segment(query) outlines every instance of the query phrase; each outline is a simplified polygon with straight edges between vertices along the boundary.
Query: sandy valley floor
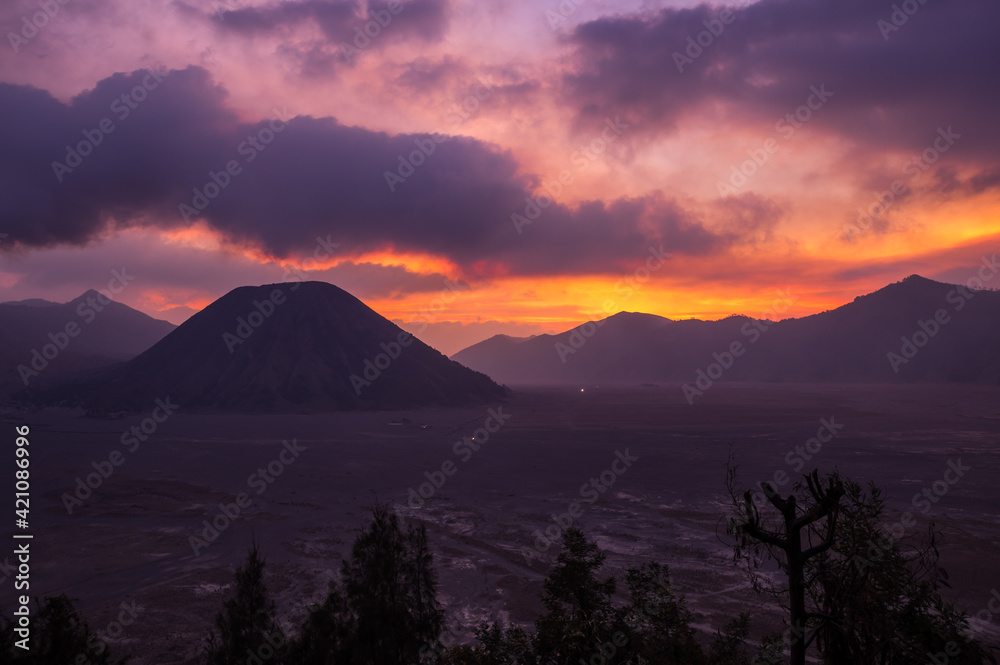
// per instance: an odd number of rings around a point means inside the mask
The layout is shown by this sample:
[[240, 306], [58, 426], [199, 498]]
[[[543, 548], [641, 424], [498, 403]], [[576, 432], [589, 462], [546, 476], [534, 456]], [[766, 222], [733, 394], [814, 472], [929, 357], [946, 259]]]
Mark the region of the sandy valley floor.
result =
[[[176, 412], [132, 453], [121, 442], [122, 433], [143, 417], [99, 421], [64, 411], [4, 414], [5, 425], [30, 424], [33, 477], [33, 594], [70, 593], [100, 633], [119, 615], [121, 603], [135, 603], [137, 618], [116, 641], [139, 664], [191, 663], [254, 532], [264, 548], [280, 613], [300, 617], [304, 603], [321, 595], [328, 575], [336, 572], [375, 498], [401, 506], [401, 514], [428, 524], [451, 627], [468, 626], [485, 617], [529, 623], [540, 610], [537, 597], [554, 548], [532, 560], [522, 554], [535, 540], [532, 531], [553, 526], [551, 515], [565, 513], [574, 499], [583, 507], [575, 522], [608, 551], [612, 571], [653, 558], [669, 564], [676, 583], [706, 628], [718, 628], [739, 610], [759, 604], [731, 563], [725, 541], [725, 461], [732, 446], [745, 484], [773, 478], [776, 471], [795, 474], [785, 456], [817, 433], [823, 418], [844, 426], [804, 467], [834, 470], [885, 486], [894, 508], [909, 509], [913, 495], [943, 479], [952, 460], [971, 468], [917, 522], [923, 528], [931, 517], [945, 525], [944, 561], [951, 574], [954, 597], [973, 614], [986, 610], [993, 589], [1000, 588], [1000, 389], [963, 386], [761, 386], [721, 384], [690, 407], [677, 387], [520, 389], [501, 409], [506, 422], [475, 450], [454, 444], [484, 424], [491, 407], [317, 416], [215, 416]], [[219, 537], [195, 556], [188, 540], [242, 491], [253, 501]], [[60, 498], [117, 449], [125, 461], [69, 516]], [[406, 508], [409, 493], [449, 461], [454, 472], [418, 509]], [[303, 448], [269, 484], [250, 475], [279, 458], [286, 440]], [[986, 622], [988, 610], [973, 625], [996, 642], [1000, 615]], [[602, 474], [615, 483], [603, 492], [580, 487]], [[765, 610], [754, 613], [760, 631], [777, 616]], [[1, 602], [8, 613], [11, 581], [6, 579]]]

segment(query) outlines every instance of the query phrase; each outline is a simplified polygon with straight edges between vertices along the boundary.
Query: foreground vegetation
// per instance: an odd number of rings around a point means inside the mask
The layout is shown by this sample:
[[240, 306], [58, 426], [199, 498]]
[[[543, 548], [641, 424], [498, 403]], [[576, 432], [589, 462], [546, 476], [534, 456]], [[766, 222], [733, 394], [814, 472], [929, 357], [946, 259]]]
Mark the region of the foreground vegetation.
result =
[[[386, 505], [375, 505], [371, 521], [359, 534], [337, 580], [293, 632], [283, 627], [265, 583], [265, 561], [255, 542], [237, 573], [234, 592], [218, 613], [200, 658], [207, 665], [542, 665], [802, 665], [808, 656], [826, 665], [941, 663], [964, 665], [997, 663], [991, 652], [969, 636], [966, 615], [940, 597], [948, 577], [938, 565], [938, 533], [933, 526], [919, 537], [889, 522], [881, 492], [833, 474], [821, 479], [815, 471], [784, 498], [765, 482], [760, 495], [738, 488], [735, 468], [730, 468], [728, 486], [734, 507], [727, 531], [734, 539], [734, 561], [745, 568], [755, 589], [772, 595], [786, 611], [786, 630], [751, 642], [749, 613], [734, 617], [712, 636], [698, 634], [684, 599], [671, 585], [668, 566], [652, 560], [627, 569], [622, 580], [602, 574], [606, 555], [578, 529], [568, 529], [562, 537], [562, 549], [545, 580], [541, 600], [545, 610], [532, 628], [485, 623], [475, 628], [475, 644], [445, 646], [444, 611], [437, 600], [437, 580], [425, 527], [403, 526]], [[13, 625], [7, 623], [0, 632], [0, 656], [21, 663], [76, 665], [119, 663], [95, 637], [64, 595], [40, 601], [34, 624], [33, 651], [27, 655], [14, 647]], [[760, 571], [769, 564], [780, 570], [779, 582]]]

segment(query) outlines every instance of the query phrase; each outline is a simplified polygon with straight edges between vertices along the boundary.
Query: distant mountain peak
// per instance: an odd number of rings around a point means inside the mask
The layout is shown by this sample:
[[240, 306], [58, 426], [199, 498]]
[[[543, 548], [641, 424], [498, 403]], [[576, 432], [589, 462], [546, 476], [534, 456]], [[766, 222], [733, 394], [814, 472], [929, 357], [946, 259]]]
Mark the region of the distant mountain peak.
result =
[[937, 285], [942, 283], [922, 276], [918, 274], [911, 274], [903, 279], [900, 283], [910, 285]]
[[77, 297], [72, 299], [66, 303], [67, 305], [87, 301], [88, 299], [103, 300], [107, 298], [106, 296], [95, 289], [89, 289]]
[[[144, 313], [119, 303], [113, 305], [87, 304], [88, 293], [96, 295], [97, 291], [90, 291], [67, 303], [55, 303], [36, 298], [23, 300], [0, 309], [0, 356], [4, 361], [0, 366], [0, 396], [7, 397], [14, 391], [27, 390], [31, 391], [54, 385], [80, 372], [98, 371], [113, 364], [129, 360], [151, 347], [176, 327], [171, 323], [153, 318]], [[46, 349], [44, 359], [39, 357], [46, 344], [59, 346], [59, 352], [54, 356]]]
[[[648, 314], [620, 312], [593, 327], [577, 326], [558, 334], [515, 345], [478, 343], [453, 355], [455, 359], [506, 384], [558, 385], [672, 383], [693, 385], [698, 376], [715, 371], [721, 381], [812, 383], [817, 382], [967, 382], [1000, 384], [1000, 293], [985, 293], [963, 298], [951, 285], [914, 274], [834, 309], [800, 318], [787, 318], [775, 324], [738, 314], [713, 321], [690, 319], [674, 321]], [[922, 347], [928, 337], [936, 337], [916, 356], [906, 354], [907, 345]]]
[[931, 296], [950, 285], [929, 279], [918, 274], [912, 274], [899, 281], [891, 283], [873, 292], [855, 297], [853, 303], [878, 303], [886, 299], [897, 301], [901, 298], [919, 298], [925, 296]]
[[465, 405], [502, 399], [508, 392], [486, 376], [450, 360], [383, 317], [347, 291], [328, 283], [312, 281], [237, 287], [216, 300], [138, 357], [87, 383], [51, 392], [43, 399], [106, 408], [142, 410], [156, 398], [167, 395], [186, 408], [225, 412], [310, 412]]
[[658, 326], [673, 322], [673, 320], [659, 315], [647, 313], [639, 312], [620, 311], [603, 319], [596, 319], [600, 325], [611, 324], [615, 326]]
[[503, 333], [496, 334], [493, 338], [497, 338], [514, 343], [519, 343], [530, 340], [537, 335], [523, 336], [516, 336], [510, 335]]
[[648, 313], [627, 311], [623, 310], [616, 313], [606, 318], [605, 320], [655, 320], [671, 321], [671, 319], [657, 315]]

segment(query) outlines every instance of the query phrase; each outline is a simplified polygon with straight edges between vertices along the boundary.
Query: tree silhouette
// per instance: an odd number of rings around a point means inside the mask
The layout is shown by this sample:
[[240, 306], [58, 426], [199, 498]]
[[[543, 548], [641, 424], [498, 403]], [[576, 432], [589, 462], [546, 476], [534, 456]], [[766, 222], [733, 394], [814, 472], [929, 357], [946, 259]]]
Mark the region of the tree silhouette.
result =
[[305, 620], [299, 637], [290, 647], [289, 662], [299, 665], [331, 665], [335, 663], [348, 662], [350, 641], [352, 636], [350, 630], [351, 621], [348, 608], [341, 590], [337, 584], [331, 582], [330, 588], [326, 597], [322, 604], [311, 609]]
[[32, 631], [30, 641], [30, 650], [24, 650], [15, 646], [16, 635], [13, 631], [13, 624], [5, 620], [0, 628], [0, 662], [22, 663], [26, 665], [63, 665], [79, 663], [87, 663], [93, 665], [122, 665], [127, 662], [125, 658], [114, 660], [108, 647], [95, 633], [91, 632], [87, 623], [78, 613], [68, 595], [63, 594], [35, 601], [36, 610], [32, 618]]
[[[760, 485], [777, 518], [762, 513], [751, 492], [737, 490], [735, 466], [727, 466], [727, 484], [735, 510], [727, 531], [736, 538], [733, 558], [745, 565], [755, 588], [781, 597], [788, 613], [790, 665], [804, 665], [807, 647], [815, 643], [823, 663], [830, 665], [872, 664], [877, 665], [902, 665], [917, 662], [996, 663], [991, 653], [967, 635], [966, 616], [940, 597], [940, 588], [946, 586], [947, 574], [938, 566], [937, 529], [931, 524], [924, 539], [903, 538], [904, 527], [900, 523], [886, 531], [885, 507], [880, 490], [871, 485], [867, 490], [834, 472], [821, 481], [816, 470], [794, 485], [791, 495], [781, 498], [767, 482]], [[772, 561], [786, 577], [786, 585], [772, 585], [758, 571]]]
[[817, 470], [806, 477], [808, 495], [802, 507], [794, 493], [783, 499], [768, 482], [760, 484], [765, 496], [780, 515], [780, 524], [769, 523], [761, 513], [750, 490], [745, 490], [740, 498], [736, 489], [736, 469], [731, 464], [728, 468], [727, 483], [736, 513], [728, 526], [728, 533], [737, 539], [733, 557], [749, 562], [756, 568], [765, 559], [774, 560], [787, 579], [787, 608], [789, 615], [791, 665], [805, 665], [806, 650], [816, 636], [816, 632], [808, 633], [809, 622], [816, 619], [825, 620], [827, 616], [815, 611], [808, 611], [806, 603], [806, 571], [811, 561], [832, 547], [844, 489], [838, 475], [831, 476], [824, 487], [819, 480]]
[[265, 561], [260, 552], [258, 543], [253, 541], [244, 565], [237, 569], [235, 596], [225, 602], [215, 621], [215, 630], [210, 634], [206, 651], [206, 658], [208, 665], [242, 665], [257, 659], [278, 665], [282, 662], [285, 636], [275, 618], [275, 606], [264, 581]]
[[695, 632], [691, 625], [692, 615], [686, 606], [683, 596], [677, 595], [670, 581], [668, 566], [655, 562], [650, 562], [637, 567], [630, 568], [626, 571], [625, 580], [630, 593], [630, 602], [623, 610], [624, 621], [628, 629], [630, 651], [658, 663], [671, 664], [696, 665], [706, 660], [695, 638]]
[[712, 648], [712, 658], [708, 658], [698, 643], [684, 599], [673, 590], [667, 566], [652, 561], [626, 570], [625, 580], [629, 593], [628, 603], [614, 606], [611, 599], [616, 589], [615, 577], [601, 578], [600, 573], [606, 555], [578, 529], [572, 528], [563, 533], [563, 548], [543, 585], [542, 601], [548, 611], [535, 622], [536, 630], [533, 636], [520, 627], [482, 623], [475, 632], [479, 643], [473, 646], [453, 646], [445, 654], [441, 665], [574, 665], [592, 663], [607, 665], [738, 665], [749, 662], [746, 652], [747, 617], [732, 622], [716, 636]]
[[833, 547], [817, 564], [814, 582], [810, 589], [814, 602], [830, 619], [820, 627], [816, 645], [827, 663], [865, 662], [883, 665], [933, 661], [963, 664], [996, 662], [991, 653], [966, 636], [967, 626], [965, 615], [941, 597], [941, 588], [947, 586], [947, 573], [939, 565], [938, 528], [931, 523], [923, 537], [904, 537], [905, 529], [898, 522], [889, 533], [881, 527], [885, 522], [885, 507], [881, 491], [872, 484], [867, 490], [846, 479], [842, 516]]
[[292, 649], [298, 662], [308, 665], [351, 663], [355, 665], [387, 665], [429, 663], [436, 661], [443, 622], [443, 612], [437, 600], [437, 579], [424, 525], [401, 529], [398, 517], [384, 504], [376, 503], [370, 524], [355, 538], [350, 559], [342, 565], [343, 584], [333, 584], [325, 602], [310, 613], [301, 636]]
[[597, 577], [597, 572], [603, 565], [606, 555], [577, 528], [568, 528], [563, 535], [563, 549], [557, 557], [556, 564], [545, 581], [542, 601], [548, 612], [536, 621], [535, 649], [543, 663], [576, 663], [581, 659], [587, 662], [603, 643], [611, 640], [614, 615], [611, 600], [617, 586], [613, 576], [601, 581]]

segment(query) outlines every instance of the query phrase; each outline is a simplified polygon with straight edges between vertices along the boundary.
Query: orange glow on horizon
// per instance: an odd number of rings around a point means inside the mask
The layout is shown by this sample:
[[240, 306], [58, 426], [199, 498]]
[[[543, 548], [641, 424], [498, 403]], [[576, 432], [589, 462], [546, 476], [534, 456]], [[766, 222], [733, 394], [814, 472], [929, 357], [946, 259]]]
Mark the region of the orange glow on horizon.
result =
[[434, 274], [453, 275], [460, 272], [460, 268], [452, 261], [445, 258], [433, 256], [429, 254], [391, 250], [383, 250], [381, 251], [352, 254], [339, 257], [331, 262], [328, 267], [347, 261], [358, 264], [363, 263], [368, 263], [386, 266], [398, 266], [417, 274]]
[[[784, 252], [759, 253], [755, 248], [741, 248], [724, 255], [704, 257], [676, 256], [648, 277], [641, 271], [607, 275], [541, 276], [527, 277], [494, 273], [491, 279], [465, 281], [461, 267], [450, 259], [425, 253], [384, 250], [352, 254], [335, 252], [333, 256], [318, 261], [309, 256], [279, 261], [257, 249], [228, 244], [222, 234], [202, 224], [159, 232], [165, 242], [206, 250], [229, 251], [262, 266], [298, 267], [308, 278], [324, 279], [320, 272], [347, 262], [401, 268], [416, 276], [444, 275], [467, 287], [452, 291], [443, 284], [438, 291], [394, 293], [388, 296], [358, 296], [386, 318], [412, 324], [421, 322], [473, 324], [490, 321], [513, 325], [529, 325], [546, 332], [558, 332], [623, 311], [650, 313], [675, 320], [694, 318], [712, 321], [736, 314], [776, 320], [806, 316], [838, 307], [912, 273], [934, 274], [963, 261], [972, 266], [981, 254], [1000, 242], [1000, 218], [995, 201], [974, 199], [943, 203], [912, 215], [910, 232], [879, 234], [870, 229], [858, 234], [853, 244], [810, 233]], [[154, 313], [182, 306], [200, 311], [215, 299], [209, 295], [190, 293], [181, 298], [146, 292], [144, 299]], [[877, 271], [851, 280], [829, 277], [870, 263], [912, 265], [887, 277]], [[780, 296], [791, 302], [789, 309], [776, 311], [773, 305]], [[946, 217], [947, 223], [934, 222]]]

